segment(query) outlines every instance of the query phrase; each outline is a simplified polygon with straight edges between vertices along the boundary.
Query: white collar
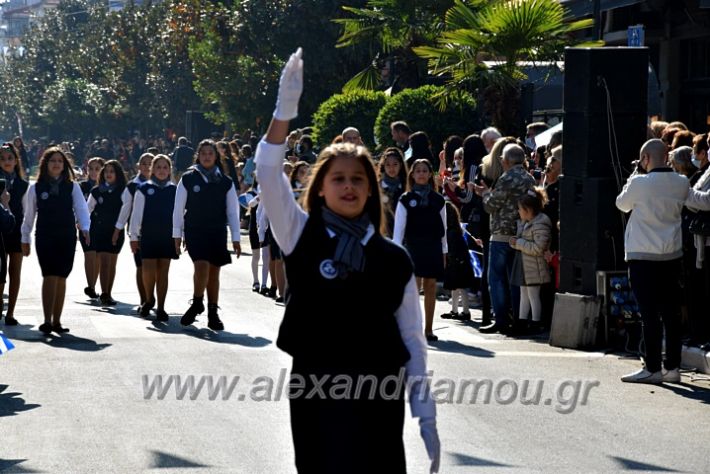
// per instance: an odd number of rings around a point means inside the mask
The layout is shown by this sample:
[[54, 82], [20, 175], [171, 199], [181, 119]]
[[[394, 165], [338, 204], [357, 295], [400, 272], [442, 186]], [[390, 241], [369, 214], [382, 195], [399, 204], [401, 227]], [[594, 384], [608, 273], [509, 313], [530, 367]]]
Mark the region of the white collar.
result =
[[[360, 241], [363, 246], [366, 245], [371, 238], [375, 233], [375, 229], [373, 224], [371, 222], [368, 226], [368, 227], [367, 231], [364, 237]], [[337, 234], [329, 228], [327, 226], [326, 229], [328, 233], [331, 238], [336, 237]]]

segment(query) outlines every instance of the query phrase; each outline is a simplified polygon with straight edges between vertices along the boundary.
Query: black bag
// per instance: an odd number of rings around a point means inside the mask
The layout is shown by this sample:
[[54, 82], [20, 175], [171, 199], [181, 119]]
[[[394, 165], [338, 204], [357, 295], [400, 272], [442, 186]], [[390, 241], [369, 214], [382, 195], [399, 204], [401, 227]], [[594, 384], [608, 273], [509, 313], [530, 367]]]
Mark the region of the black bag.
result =
[[698, 212], [691, 222], [689, 226], [689, 231], [694, 234], [706, 237], [710, 237], [710, 212], [705, 211], [703, 212]]

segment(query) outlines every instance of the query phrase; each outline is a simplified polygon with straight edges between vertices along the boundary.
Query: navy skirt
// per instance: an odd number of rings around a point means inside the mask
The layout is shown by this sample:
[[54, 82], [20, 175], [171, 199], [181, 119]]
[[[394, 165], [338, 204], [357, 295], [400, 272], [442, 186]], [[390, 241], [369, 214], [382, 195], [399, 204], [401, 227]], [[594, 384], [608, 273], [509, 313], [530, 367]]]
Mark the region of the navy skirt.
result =
[[[195, 229], [185, 228], [185, 241], [188, 253], [192, 261], [206, 261], [215, 266], [223, 266], [231, 263], [231, 257], [227, 249], [227, 227], [216, 229]], [[145, 253], [142, 257], [146, 258]]]
[[442, 279], [444, 275], [444, 256], [442, 252], [442, 247], [441, 240], [435, 240], [408, 241], [404, 244], [409, 253], [414, 265], [414, 273], [416, 277], [427, 278]]
[[43, 277], [54, 276], [67, 278], [72, 271], [77, 238], [75, 232], [69, 233], [58, 233], [50, 235], [35, 235], [35, 245], [39, 262]]

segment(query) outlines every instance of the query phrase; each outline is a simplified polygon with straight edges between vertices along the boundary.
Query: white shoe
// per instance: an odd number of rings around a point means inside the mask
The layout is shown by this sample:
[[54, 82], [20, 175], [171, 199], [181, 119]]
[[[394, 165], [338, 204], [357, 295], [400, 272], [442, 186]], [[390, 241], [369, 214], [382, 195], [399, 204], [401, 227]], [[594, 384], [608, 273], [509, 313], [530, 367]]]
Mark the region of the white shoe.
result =
[[662, 370], [662, 381], [666, 383], [679, 383], [681, 379], [679, 370], [678, 368], [670, 370]]
[[663, 382], [663, 375], [661, 371], [656, 372], [652, 373], [644, 368], [636, 372], [621, 377], [621, 382], [634, 383], [659, 384]]

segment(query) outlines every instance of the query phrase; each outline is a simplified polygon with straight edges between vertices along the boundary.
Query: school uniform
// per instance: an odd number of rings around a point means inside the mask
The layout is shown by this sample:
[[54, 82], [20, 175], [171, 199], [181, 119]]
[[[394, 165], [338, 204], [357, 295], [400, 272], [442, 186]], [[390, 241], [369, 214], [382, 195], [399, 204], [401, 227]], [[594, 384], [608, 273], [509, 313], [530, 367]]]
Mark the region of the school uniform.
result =
[[[16, 220], [12, 212], [8, 209], [1, 205], [0, 206], [0, 230], [4, 235], [13, 231], [16, 226], [15, 224]], [[8, 261], [7, 251], [4, 239], [0, 239], [0, 281], [3, 285], [6, 282]], [[3, 308], [0, 306], [0, 316], [1, 318]], [[2, 304], [1, 295], [0, 296], [0, 304]]]
[[[139, 186], [148, 181], [148, 179], [144, 178], [140, 173], [126, 185], [132, 199], [133, 199]], [[142, 253], [140, 249], [133, 254], [135, 264], [137, 268], [142, 268], [142, 259], [141, 257]], [[130, 228], [130, 216], [129, 218], [128, 224]]]
[[396, 212], [393, 240], [407, 249], [414, 263], [414, 272], [417, 277], [441, 279], [444, 273], [443, 254], [448, 253], [448, 246], [446, 238], [446, 216], [445, 201], [443, 197], [434, 191], [430, 191], [427, 196], [427, 205], [422, 204], [422, 197], [415, 192], [411, 191], [401, 195]]
[[65, 278], [72, 272], [76, 242], [76, 221], [82, 231], [89, 231], [90, 225], [90, 218], [86, 201], [78, 184], [70, 181], [63, 181], [59, 184], [58, 192], [53, 191], [49, 180], [42, 180], [30, 185], [26, 197], [24, 220], [21, 229], [21, 243], [31, 243], [30, 234], [37, 218], [35, 233], [35, 246], [43, 277], [54, 276]]
[[237, 194], [232, 179], [224, 175], [217, 169], [217, 181], [212, 183], [194, 166], [182, 175], [176, 191], [173, 215], [173, 238], [184, 238], [189, 256], [194, 261], [204, 260], [215, 266], [221, 266], [231, 263], [231, 257], [227, 249], [227, 225], [229, 225], [233, 241], [240, 241], [239, 208]]
[[[411, 262], [403, 248], [376, 233], [371, 223], [362, 241], [365, 262], [363, 271], [338, 276], [332, 261], [339, 241], [325, 223], [319, 209], [307, 214], [292, 198], [292, 190], [282, 171], [282, 161], [285, 145], [272, 145], [261, 141], [257, 151], [257, 168], [261, 186], [261, 205], [266, 208], [275, 239], [282, 249], [289, 288], [286, 297], [286, 308], [276, 345], [293, 357], [292, 376], [305, 377], [305, 389], [299, 393], [298, 382], [291, 384], [291, 422], [298, 472], [406, 472], [402, 434], [404, 415], [403, 393], [388, 400], [378, 392], [371, 400], [365, 395], [340, 398], [330, 396], [333, 377], [325, 385], [325, 398], [308, 396], [313, 385], [311, 377], [346, 375], [356, 382], [358, 376], [368, 374], [380, 381], [387, 375], [397, 375], [403, 367], [407, 377], [422, 375], [426, 372], [426, 344], [423, 337], [421, 310]], [[435, 405], [421, 384], [413, 384], [410, 402], [413, 416], [435, 416]], [[377, 306], [367, 295], [378, 294]]]
[[[130, 193], [125, 186], [117, 186], [110, 188], [99, 185], [91, 190], [87, 203], [91, 218], [90, 234], [92, 246], [95, 251], [115, 254], [119, 254], [125, 240], [124, 229], [131, 212], [132, 200]], [[115, 230], [120, 231], [116, 246], [112, 242], [112, 237]]]
[[[79, 183], [79, 185], [85, 200], [87, 200], [90, 194], [91, 190], [97, 183], [90, 180], [86, 180]], [[88, 251], [95, 251], [94, 245], [87, 245], [86, 241], [82, 232], [79, 231], [78, 234], [79, 241], [83, 252], [85, 253]]]
[[380, 186], [382, 190], [382, 198], [386, 222], [387, 236], [391, 237], [393, 235], [394, 225], [394, 217], [397, 204], [405, 189], [404, 184], [399, 179], [393, 180], [389, 178], [385, 178], [380, 181]]
[[2, 233], [2, 238], [4, 243], [5, 253], [21, 253], [21, 229], [24, 213], [24, 202], [26, 194], [29, 188], [29, 182], [16, 175], [12, 180], [7, 180], [6, 189], [10, 195], [9, 210], [13, 215], [15, 219], [15, 225], [11, 227], [11, 230]]
[[162, 187], [150, 180], [137, 188], [134, 198], [129, 233], [131, 241], [139, 241], [142, 258], [153, 259], [178, 259], [172, 235], [172, 218], [177, 186], [171, 182]]
[[447, 231], [447, 242], [448, 246], [447, 263], [444, 274], [444, 288], [448, 290], [467, 289], [473, 285], [474, 275], [469, 249], [465, 238], [460, 229], [450, 228]]

